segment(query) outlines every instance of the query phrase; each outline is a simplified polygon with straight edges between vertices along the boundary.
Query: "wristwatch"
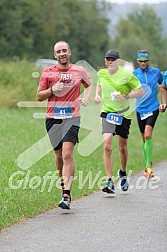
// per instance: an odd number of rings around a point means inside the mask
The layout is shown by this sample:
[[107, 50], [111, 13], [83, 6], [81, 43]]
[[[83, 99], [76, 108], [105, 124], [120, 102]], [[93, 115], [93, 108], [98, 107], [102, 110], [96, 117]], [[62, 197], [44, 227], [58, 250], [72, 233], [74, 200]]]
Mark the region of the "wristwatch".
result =
[[130, 98], [129, 94], [126, 94], [125, 97], [126, 100]]
[[51, 85], [50, 90], [53, 95], [53, 90]]

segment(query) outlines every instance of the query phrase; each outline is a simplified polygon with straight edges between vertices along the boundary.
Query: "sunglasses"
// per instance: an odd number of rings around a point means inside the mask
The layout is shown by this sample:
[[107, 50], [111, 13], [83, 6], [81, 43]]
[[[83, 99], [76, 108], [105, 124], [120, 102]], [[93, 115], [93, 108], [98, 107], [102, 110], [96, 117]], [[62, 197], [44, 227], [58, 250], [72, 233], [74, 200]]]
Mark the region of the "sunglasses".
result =
[[142, 63], [144, 62], [144, 63], [149, 61], [147, 60], [137, 60]]

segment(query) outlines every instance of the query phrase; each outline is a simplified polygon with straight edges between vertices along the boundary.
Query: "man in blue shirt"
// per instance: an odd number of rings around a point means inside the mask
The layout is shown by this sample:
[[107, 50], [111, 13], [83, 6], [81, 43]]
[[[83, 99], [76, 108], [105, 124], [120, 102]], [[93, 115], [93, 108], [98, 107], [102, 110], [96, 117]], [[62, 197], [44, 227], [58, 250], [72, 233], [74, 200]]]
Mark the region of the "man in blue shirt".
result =
[[145, 94], [141, 97], [137, 98], [136, 108], [138, 125], [140, 130], [143, 142], [143, 149], [145, 160], [145, 168], [144, 175], [148, 178], [154, 177], [151, 166], [152, 164], [151, 160], [152, 160], [153, 141], [152, 137], [153, 131], [154, 126], [159, 114], [159, 107], [160, 105], [158, 97], [158, 85], [161, 85], [163, 81], [163, 77], [159, 69], [150, 67], [148, 63], [149, 63], [150, 59], [149, 52], [146, 50], [139, 50], [137, 57], [137, 61], [140, 67], [133, 71], [135, 76], [139, 79], [145, 92]]

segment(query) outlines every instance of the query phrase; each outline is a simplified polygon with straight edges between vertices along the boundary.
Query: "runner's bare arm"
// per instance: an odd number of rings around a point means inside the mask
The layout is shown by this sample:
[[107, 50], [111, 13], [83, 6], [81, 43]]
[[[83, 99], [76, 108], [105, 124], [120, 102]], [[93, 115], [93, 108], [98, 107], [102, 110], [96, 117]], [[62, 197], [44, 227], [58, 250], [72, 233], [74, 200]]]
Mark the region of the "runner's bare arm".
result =
[[84, 92], [83, 97], [80, 101], [82, 105], [86, 106], [88, 104], [89, 98], [91, 95], [93, 90], [93, 86], [92, 83], [86, 88], [84, 88]]
[[159, 108], [160, 112], [164, 112], [166, 110], [167, 102], [167, 89], [163, 86], [159, 87], [161, 88], [161, 103]]
[[118, 93], [115, 95], [115, 99], [118, 100], [133, 99], [138, 97], [144, 95], [144, 91], [142, 87], [139, 88], [134, 90], [133, 90], [128, 94], [124, 94]]
[[42, 101], [48, 99], [52, 94], [56, 95], [56, 92], [60, 92], [63, 88], [63, 83], [61, 81], [57, 81], [56, 84], [55, 84], [51, 87], [47, 89], [46, 89], [43, 87], [39, 86], [37, 92], [37, 99], [38, 101]]
[[99, 103], [101, 100], [101, 96], [100, 98], [101, 92], [101, 86], [97, 84], [96, 88], [95, 101], [97, 103]]
[[51, 88], [46, 89], [43, 87], [39, 86], [37, 92], [37, 100], [41, 102], [42, 101], [43, 101], [49, 98], [53, 93], [51, 89]]

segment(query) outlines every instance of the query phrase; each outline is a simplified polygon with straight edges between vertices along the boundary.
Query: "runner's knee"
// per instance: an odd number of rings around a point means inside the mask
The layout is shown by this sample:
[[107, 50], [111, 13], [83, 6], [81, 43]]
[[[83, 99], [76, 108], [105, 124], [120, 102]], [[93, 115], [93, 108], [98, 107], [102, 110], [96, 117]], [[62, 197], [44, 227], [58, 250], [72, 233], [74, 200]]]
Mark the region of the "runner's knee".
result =
[[105, 154], [111, 154], [112, 150], [112, 149], [111, 145], [108, 144], [104, 146], [104, 150]]
[[120, 153], [124, 154], [125, 153], [127, 152], [127, 145], [123, 144], [119, 146]]
[[63, 153], [63, 158], [62, 156], [63, 160], [64, 161], [70, 161], [74, 158], [73, 157], [72, 153], [71, 153], [67, 151]]

